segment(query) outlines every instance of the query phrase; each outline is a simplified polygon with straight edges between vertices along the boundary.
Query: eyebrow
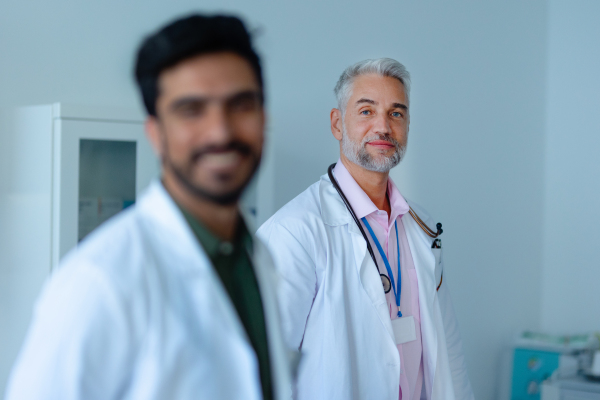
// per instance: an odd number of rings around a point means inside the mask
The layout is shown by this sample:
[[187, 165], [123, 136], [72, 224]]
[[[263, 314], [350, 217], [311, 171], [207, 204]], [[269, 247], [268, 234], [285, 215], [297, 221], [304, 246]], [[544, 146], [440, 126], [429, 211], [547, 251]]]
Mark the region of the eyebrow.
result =
[[262, 104], [263, 100], [262, 94], [260, 91], [252, 90], [243, 90], [228, 96], [224, 97], [204, 96], [188, 96], [180, 98], [173, 102], [170, 107], [172, 110], [176, 110], [181, 107], [191, 104], [198, 104], [207, 103], [212, 101], [219, 100], [227, 102], [249, 98], [256, 97]]
[[379, 104], [375, 101], [370, 99], [365, 98], [361, 98], [355, 103], [357, 104], [366, 103], [374, 105], [375, 105]]
[[[356, 102], [357, 106], [359, 104], [366, 103], [374, 105], [376, 105], [379, 103], [371, 99], [365, 98], [361, 98]], [[393, 103], [393, 108], [399, 108], [404, 110], [408, 110], [408, 108], [405, 104], [399, 103]]]
[[188, 97], [183, 97], [178, 99], [171, 104], [170, 108], [174, 111], [182, 107], [186, 106], [190, 104], [199, 104], [208, 102], [210, 99], [209, 97], [197, 96], [186, 96]]

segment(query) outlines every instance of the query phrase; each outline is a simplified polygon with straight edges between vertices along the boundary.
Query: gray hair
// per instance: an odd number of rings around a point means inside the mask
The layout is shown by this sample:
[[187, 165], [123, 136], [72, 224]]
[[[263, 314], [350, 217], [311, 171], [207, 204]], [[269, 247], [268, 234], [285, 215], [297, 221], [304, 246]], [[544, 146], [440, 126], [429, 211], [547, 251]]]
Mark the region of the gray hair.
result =
[[356, 77], [367, 74], [377, 74], [381, 76], [396, 78], [403, 84], [408, 104], [409, 103], [410, 91], [410, 75], [404, 65], [393, 59], [389, 58], [380, 58], [378, 59], [369, 59], [361, 61], [345, 69], [341, 75], [334, 89], [334, 92], [337, 99], [339, 109], [340, 109], [343, 115], [352, 92], [352, 83]]

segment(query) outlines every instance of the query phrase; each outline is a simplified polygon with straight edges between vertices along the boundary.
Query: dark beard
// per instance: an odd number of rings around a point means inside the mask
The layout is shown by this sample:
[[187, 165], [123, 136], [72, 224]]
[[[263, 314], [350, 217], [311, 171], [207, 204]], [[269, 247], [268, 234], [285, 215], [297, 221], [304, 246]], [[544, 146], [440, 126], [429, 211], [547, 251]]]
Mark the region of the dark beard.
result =
[[[189, 173], [183, 168], [181, 168], [172, 163], [168, 156], [168, 149], [166, 149], [163, 159], [163, 164], [168, 166], [172, 171], [175, 177], [187, 190], [190, 193], [196, 197], [219, 205], [226, 206], [234, 204], [239, 201], [245, 189], [250, 182], [260, 164], [261, 156], [252, 153], [251, 149], [245, 144], [238, 142], [232, 142], [224, 148], [219, 148], [225, 150], [235, 149], [244, 155], [250, 155], [253, 159], [252, 169], [246, 180], [237, 188], [231, 191], [225, 193], [219, 194], [212, 193], [199, 186], [194, 184], [189, 177]], [[208, 148], [195, 152], [190, 159], [190, 164], [194, 163], [197, 159], [201, 157], [205, 154], [215, 150], [215, 148]]]

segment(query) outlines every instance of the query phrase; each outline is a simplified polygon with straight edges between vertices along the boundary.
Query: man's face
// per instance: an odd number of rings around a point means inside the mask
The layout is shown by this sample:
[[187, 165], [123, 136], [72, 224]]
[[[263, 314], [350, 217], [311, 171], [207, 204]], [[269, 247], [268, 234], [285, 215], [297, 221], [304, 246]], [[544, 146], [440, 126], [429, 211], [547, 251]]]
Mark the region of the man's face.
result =
[[229, 52], [202, 55], [186, 60], [162, 72], [159, 77], [159, 95], [156, 103], [157, 117], [150, 117], [147, 123], [147, 129], [152, 142], [161, 157], [163, 166], [163, 179], [175, 182], [196, 197], [222, 204], [230, 204], [236, 202], [259, 164], [262, 150], [265, 119], [261, 92], [256, 76], [250, 65], [244, 58]]
[[379, 172], [387, 172], [401, 161], [406, 149], [409, 125], [408, 105], [403, 84], [397, 79], [390, 77], [385, 77], [375, 74], [367, 74], [355, 78], [352, 87], [352, 93], [346, 107], [345, 113], [341, 120], [341, 145], [343, 154], [352, 162], [366, 169]]

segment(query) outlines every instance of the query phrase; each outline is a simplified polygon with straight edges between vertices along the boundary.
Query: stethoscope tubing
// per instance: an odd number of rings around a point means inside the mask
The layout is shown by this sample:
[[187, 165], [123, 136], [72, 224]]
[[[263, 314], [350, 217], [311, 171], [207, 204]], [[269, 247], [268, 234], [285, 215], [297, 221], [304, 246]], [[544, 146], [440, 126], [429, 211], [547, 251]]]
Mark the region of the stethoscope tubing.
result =
[[[358, 227], [367, 245], [367, 249], [382, 280], [382, 285], [384, 279], [391, 283], [390, 279], [385, 275], [380, 273], [373, 249], [363, 228], [348, 200], [339, 185], [333, 174], [333, 170], [336, 164], [335, 162], [328, 167], [328, 175], [334, 187], [340, 196], [346, 207], [350, 213], [355, 223]], [[436, 228], [437, 228], [437, 232], [432, 231], [410, 207], [409, 212], [411, 216], [415, 221], [427, 235], [435, 239], [443, 232], [441, 223], [437, 223]], [[383, 287], [386, 294], [391, 290], [391, 284], [389, 284], [387, 290]], [[434, 247], [438, 241], [439, 240], [434, 240]]]
[[328, 175], [333, 185], [340, 196], [351, 215], [354, 221], [358, 227], [362, 235], [366, 242], [368, 251], [375, 264], [379, 274], [379, 270], [378, 266], [373, 249], [363, 228], [355, 213], [345, 195], [339, 185], [337, 181], [333, 175], [333, 169], [336, 164], [334, 163], [329, 166], [328, 171]]

